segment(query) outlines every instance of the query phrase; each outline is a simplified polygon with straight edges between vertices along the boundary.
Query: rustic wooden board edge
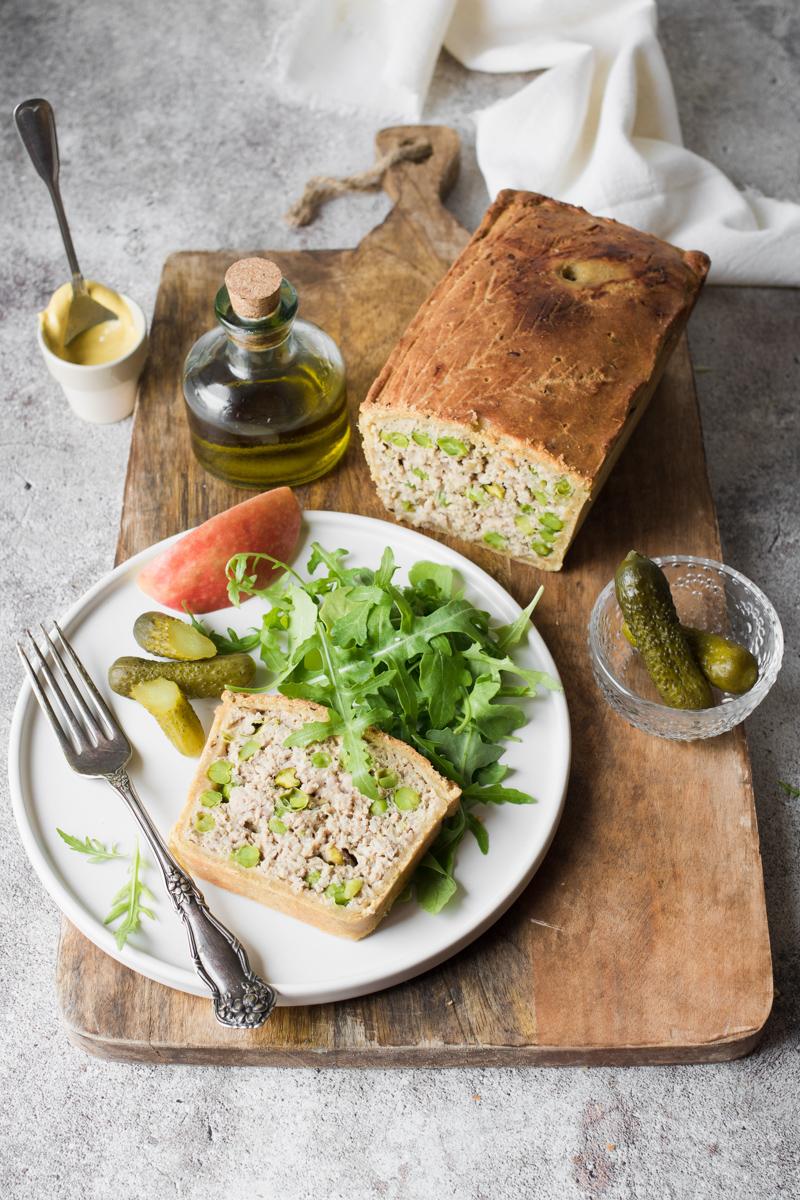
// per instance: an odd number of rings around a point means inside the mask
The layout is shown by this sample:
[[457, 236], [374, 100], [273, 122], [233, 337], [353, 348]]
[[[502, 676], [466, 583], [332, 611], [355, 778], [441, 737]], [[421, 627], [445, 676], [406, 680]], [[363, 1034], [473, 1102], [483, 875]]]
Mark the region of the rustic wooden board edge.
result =
[[153, 1042], [136, 1042], [96, 1037], [63, 1021], [68, 1040], [75, 1048], [103, 1061], [187, 1065], [208, 1065], [282, 1067], [301, 1069], [329, 1068], [436, 1069], [582, 1066], [587, 1067], [624, 1067], [670, 1065], [696, 1065], [734, 1061], [753, 1052], [761, 1040], [769, 1015], [768, 1010], [761, 1027], [692, 1049], [632, 1044], [612, 1050], [606, 1047], [491, 1046], [457, 1047], [444, 1045], [433, 1047], [408, 1046], [371, 1047], [367, 1050], [280, 1051], [251, 1048], [187, 1046]]
[[[67, 1001], [70, 989], [59, 979], [60, 954], [56, 972], [61, 1021], [71, 1046], [103, 1061], [189, 1065], [214, 1065], [313, 1068], [434, 1068], [453, 1069], [475, 1066], [500, 1069], [510, 1067], [698, 1065], [734, 1061], [753, 1052], [761, 1041], [773, 1010], [774, 994], [771, 976], [761, 1012], [751, 1027], [726, 1032], [690, 1046], [659, 1043], [631, 1043], [613, 1048], [593, 1045], [562, 1046], [511, 1044], [457, 1045], [440, 1042], [421, 1045], [367, 1044], [350, 1050], [339, 1047], [315, 1048], [307, 1046], [288, 1049], [251, 1043], [236, 1045], [236, 1035], [223, 1031], [224, 1043], [211, 1046], [200, 1043], [189, 1045], [157, 1039], [124, 1039], [75, 1024], [70, 1018]], [[65, 937], [86, 942], [89, 952], [104, 956], [63, 916], [58, 948]], [[125, 976], [136, 974], [122, 964], [114, 964]], [[169, 995], [171, 990], [155, 985]]]

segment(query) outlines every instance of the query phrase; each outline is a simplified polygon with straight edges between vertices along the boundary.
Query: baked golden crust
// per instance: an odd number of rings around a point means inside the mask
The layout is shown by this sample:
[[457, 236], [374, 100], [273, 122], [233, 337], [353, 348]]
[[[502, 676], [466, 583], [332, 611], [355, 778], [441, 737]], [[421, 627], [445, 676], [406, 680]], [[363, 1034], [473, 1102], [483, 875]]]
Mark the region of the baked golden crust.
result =
[[420, 415], [475, 432], [510, 449], [519, 444], [584, 480], [593, 494], [609, 457], [621, 448], [644, 407], [698, 296], [710, 264], [706, 254], [678, 249], [653, 236], [534, 193], [505, 190], [490, 207], [473, 238], [411, 322], [364, 400], [362, 422], [378, 420], [381, 413]]
[[313, 892], [295, 890], [284, 880], [242, 867], [229, 858], [207, 852], [190, 837], [191, 820], [201, 792], [208, 788], [207, 768], [223, 749], [222, 734], [234, 707], [270, 714], [290, 713], [303, 721], [324, 720], [327, 716], [325, 708], [311, 702], [267, 694], [241, 694], [224, 692], [185, 804], [170, 834], [169, 846], [178, 861], [192, 874], [312, 925], [324, 932], [355, 940], [365, 937], [379, 925], [407, 885], [416, 866], [435, 839], [443, 819], [453, 814], [458, 806], [461, 793], [457, 785], [441, 776], [415, 749], [379, 730], [370, 730], [366, 736], [379, 745], [400, 765], [411, 763], [425, 778], [436, 794], [438, 803], [425, 827], [394, 870], [385, 888], [365, 910], [330, 905]]

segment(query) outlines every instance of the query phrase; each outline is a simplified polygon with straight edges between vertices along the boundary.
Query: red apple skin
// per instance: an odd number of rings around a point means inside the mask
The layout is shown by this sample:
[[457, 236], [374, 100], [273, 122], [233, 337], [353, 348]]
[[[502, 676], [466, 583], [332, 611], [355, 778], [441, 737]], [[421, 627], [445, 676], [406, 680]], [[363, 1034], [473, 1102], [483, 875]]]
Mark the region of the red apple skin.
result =
[[[290, 562], [298, 540], [301, 522], [301, 509], [292, 489], [281, 487], [253, 497], [213, 517], [175, 542], [144, 567], [137, 579], [139, 587], [149, 596], [166, 607], [183, 613], [185, 605], [192, 613], [204, 613], [230, 606], [225, 568], [229, 559], [238, 552], [265, 553], [286, 563]], [[259, 586], [265, 586], [277, 572], [269, 563], [259, 563], [257, 574]]]

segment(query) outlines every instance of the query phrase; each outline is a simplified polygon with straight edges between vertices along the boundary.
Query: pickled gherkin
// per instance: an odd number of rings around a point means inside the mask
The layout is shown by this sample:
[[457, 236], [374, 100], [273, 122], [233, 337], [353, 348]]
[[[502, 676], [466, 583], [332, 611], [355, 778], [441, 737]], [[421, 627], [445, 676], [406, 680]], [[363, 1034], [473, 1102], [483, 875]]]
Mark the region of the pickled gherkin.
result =
[[135, 640], [143, 649], [152, 654], [175, 660], [187, 660], [191, 661], [208, 659], [216, 656], [216, 648], [213, 642], [193, 626], [177, 617], [157, 611], [142, 613], [135, 621], [133, 631]]
[[253, 683], [256, 668], [254, 660], [245, 652], [203, 660], [178, 662], [158, 661], [132, 656], [123, 656], [114, 661], [108, 671], [109, 686], [117, 695], [130, 696], [133, 688], [140, 683], [158, 678], [170, 680], [179, 686], [187, 697], [196, 698], [220, 697], [225, 688], [236, 691], [248, 687]]
[[[712, 685], [722, 691], [737, 695], [743, 694], [750, 690], [758, 678], [758, 663], [750, 651], [738, 643], [721, 635], [689, 626], [682, 626], [682, 630], [703, 674]], [[635, 648], [636, 642], [627, 624], [623, 622], [623, 634]]]
[[649, 558], [631, 550], [615, 572], [615, 590], [618, 603], [648, 672], [662, 699], [670, 707], [682, 709], [702, 709], [713, 705], [711, 689], [694, 656], [678, 618], [668, 581], [660, 567]]
[[163, 732], [181, 754], [191, 757], [199, 756], [205, 744], [205, 736], [199, 719], [176, 683], [162, 677], [136, 683], [129, 695], [141, 704], [157, 721]]

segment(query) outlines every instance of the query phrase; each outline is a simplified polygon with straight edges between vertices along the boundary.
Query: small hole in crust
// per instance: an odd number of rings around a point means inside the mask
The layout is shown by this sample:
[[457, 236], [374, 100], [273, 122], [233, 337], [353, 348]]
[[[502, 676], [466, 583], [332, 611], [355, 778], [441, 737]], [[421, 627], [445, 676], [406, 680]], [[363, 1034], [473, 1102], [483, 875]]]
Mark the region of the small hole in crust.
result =
[[577, 283], [584, 288], [591, 288], [628, 281], [632, 278], [631, 265], [626, 261], [618, 261], [600, 256], [566, 264], [561, 267], [558, 273], [565, 281]]

